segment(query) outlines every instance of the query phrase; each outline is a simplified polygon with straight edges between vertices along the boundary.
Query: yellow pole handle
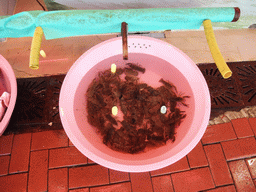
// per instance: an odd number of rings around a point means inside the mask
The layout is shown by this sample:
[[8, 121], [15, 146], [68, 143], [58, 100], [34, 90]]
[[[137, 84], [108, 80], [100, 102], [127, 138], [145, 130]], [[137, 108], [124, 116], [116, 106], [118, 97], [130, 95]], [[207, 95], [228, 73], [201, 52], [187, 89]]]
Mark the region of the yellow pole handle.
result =
[[217, 67], [219, 70], [224, 79], [231, 77], [232, 73], [230, 69], [226, 63], [220, 51], [217, 43], [215, 37], [213, 30], [212, 25], [210, 20], [206, 20], [202, 22], [204, 23], [203, 24], [205, 33], [208, 44], [213, 58], [215, 62]]
[[43, 33], [43, 29], [41, 27], [37, 27], [34, 33], [34, 35], [32, 41], [30, 55], [30, 60], [29, 67], [32, 69], [38, 69], [39, 67], [39, 58], [41, 45]]

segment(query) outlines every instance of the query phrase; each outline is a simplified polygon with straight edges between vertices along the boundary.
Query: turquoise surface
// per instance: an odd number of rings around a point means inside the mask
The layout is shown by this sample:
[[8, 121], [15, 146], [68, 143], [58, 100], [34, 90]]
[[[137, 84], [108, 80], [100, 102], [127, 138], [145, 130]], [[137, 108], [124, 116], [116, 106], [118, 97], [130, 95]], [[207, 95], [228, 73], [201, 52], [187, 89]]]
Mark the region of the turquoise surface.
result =
[[205, 19], [209, 19], [213, 22], [231, 22], [234, 17], [235, 11], [233, 7], [226, 7], [224, 8], [164, 8], [142, 9], [130, 9], [108, 10], [76, 10], [54, 11], [50, 11], [46, 12], [42, 11], [36, 11], [22, 12], [12, 16], [6, 17], [0, 17], [0, 38], [13, 37], [11, 38], [26, 37], [32, 37], [37, 26], [42, 26], [44, 33], [46, 39], [53, 39], [74, 36], [97, 34], [117, 33], [121, 33], [121, 23], [124, 22], [128, 23], [128, 32], [146, 31], [195, 29], [199, 29]]

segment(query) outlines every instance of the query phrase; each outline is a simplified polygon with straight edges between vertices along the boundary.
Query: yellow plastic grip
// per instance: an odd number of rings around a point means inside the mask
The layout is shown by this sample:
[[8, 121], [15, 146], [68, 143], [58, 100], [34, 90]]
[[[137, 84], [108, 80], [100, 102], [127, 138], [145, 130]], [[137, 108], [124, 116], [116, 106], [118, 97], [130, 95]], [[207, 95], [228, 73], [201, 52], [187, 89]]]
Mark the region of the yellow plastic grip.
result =
[[204, 23], [203, 24], [205, 33], [208, 44], [213, 58], [215, 62], [217, 67], [219, 70], [224, 79], [231, 77], [232, 73], [232, 72], [226, 63], [220, 51], [217, 43], [215, 37], [213, 30], [212, 25], [210, 20], [206, 20], [202, 22]]
[[32, 69], [38, 69], [39, 67], [39, 58], [41, 45], [43, 33], [43, 29], [41, 27], [37, 27], [34, 33], [34, 35], [32, 41], [30, 55], [30, 60], [29, 67]]

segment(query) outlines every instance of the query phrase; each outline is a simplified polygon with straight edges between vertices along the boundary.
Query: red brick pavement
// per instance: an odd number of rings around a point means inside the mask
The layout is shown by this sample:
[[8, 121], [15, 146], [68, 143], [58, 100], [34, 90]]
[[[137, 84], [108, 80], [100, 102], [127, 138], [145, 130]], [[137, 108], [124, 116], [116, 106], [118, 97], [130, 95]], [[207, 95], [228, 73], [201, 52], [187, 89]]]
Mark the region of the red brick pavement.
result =
[[121, 192], [183, 192], [206, 191], [211, 192], [256, 191], [256, 142], [255, 138], [256, 132], [256, 118], [245, 118], [233, 120], [229, 123], [217, 125], [209, 126], [199, 144], [185, 157], [174, 164], [159, 170], [143, 173], [127, 173], [111, 170], [101, 166], [82, 155], [71, 143], [63, 130], [59, 130], [3, 136], [0, 137], [0, 191], [16, 192], [31, 191], [44, 191], [99, 192]]

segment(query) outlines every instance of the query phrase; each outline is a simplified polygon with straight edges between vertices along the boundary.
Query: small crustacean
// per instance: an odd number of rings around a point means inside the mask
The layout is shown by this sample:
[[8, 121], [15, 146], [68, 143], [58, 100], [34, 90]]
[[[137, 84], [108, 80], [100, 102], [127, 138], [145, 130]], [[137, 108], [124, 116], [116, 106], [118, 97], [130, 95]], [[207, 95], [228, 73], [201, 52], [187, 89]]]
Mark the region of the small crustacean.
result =
[[106, 106], [106, 102], [105, 104], [104, 99], [102, 95], [97, 93], [95, 93], [96, 98], [100, 106]]
[[116, 73], [114, 74], [118, 75], [118, 76], [123, 74], [124, 70], [121, 68], [117, 68], [116, 71]]
[[95, 92], [96, 92], [96, 88], [98, 85], [97, 80], [96, 82], [96, 78], [94, 79], [93, 80], [90, 85], [87, 91], [87, 96], [88, 98], [92, 98]]
[[190, 96], [181, 96], [182, 100], [181, 99], [181, 104], [187, 107], [188, 107], [188, 103], [187, 105], [184, 100], [187, 98], [190, 98]]
[[110, 114], [106, 114], [106, 117], [113, 125], [117, 125], [117, 123], [116, 119], [111, 116]]
[[127, 63], [127, 65], [131, 68], [140, 72], [145, 73], [145, 68], [142, 67], [138, 65], [131, 63]]
[[176, 93], [177, 91], [177, 90], [175, 86], [171, 83], [167, 81], [163, 80], [163, 78], [162, 78], [158, 81], [164, 84], [164, 86], [166, 86], [168, 88], [172, 89], [172, 87], [175, 91]]
[[139, 85], [138, 83], [138, 88], [141, 90], [147, 87], [148, 85], [145, 83], [140, 83]]
[[116, 128], [112, 127], [108, 129], [107, 130], [103, 138], [103, 143], [107, 145], [110, 140], [112, 140], [113, 137], [115, 133], [115, 129]]
[[138, 76], [138, 72], [137, 71], [130, 68], [125, 68], [124, 71], [125, 75], [130, 76]]
[[[160, 146], [166, 143], [167, 140], [175, 141], [176, 129], [186, 116], [185, 112], [180, 110], [178, 107], [180, 102], [183, 106], [187, 106], [185, 101], [188, 96], [183, 96], [177, 92], [177, 90], [175, 86], [169, 82], [162, 79], [159, 80], [163, 85], [157, 88], [153, 88], [145, 83], [140, 82], [138, 74], [139, 72], [144, 73], [146, 69], [135, 64], [128, 63], [126, 68], [118, 68], [114, 74], [111, 70], [106, 70], [98, 73], [98, 75], [89, 86], [86, 93], [87, 103], [88, 123], [97, 128], [99, 132], [103, 137], [103, 143], [114, 150], [130, 153], [136, 153], [142, 151], [148, 146]], [[120, 107], [123, 117], [122, 121], [118, 120], [116, 113], [112, 113], [113, 107]], [[124, 72], [125, 74], [124, 79], [119, 76]], [[166, 107], [165, 111], [161, 112], [162, 106]]]
[[125, 76], [125, 80], [128, 81], [138, 81], [140, 79], [134, 76], [127, 76], [129, 75]]

